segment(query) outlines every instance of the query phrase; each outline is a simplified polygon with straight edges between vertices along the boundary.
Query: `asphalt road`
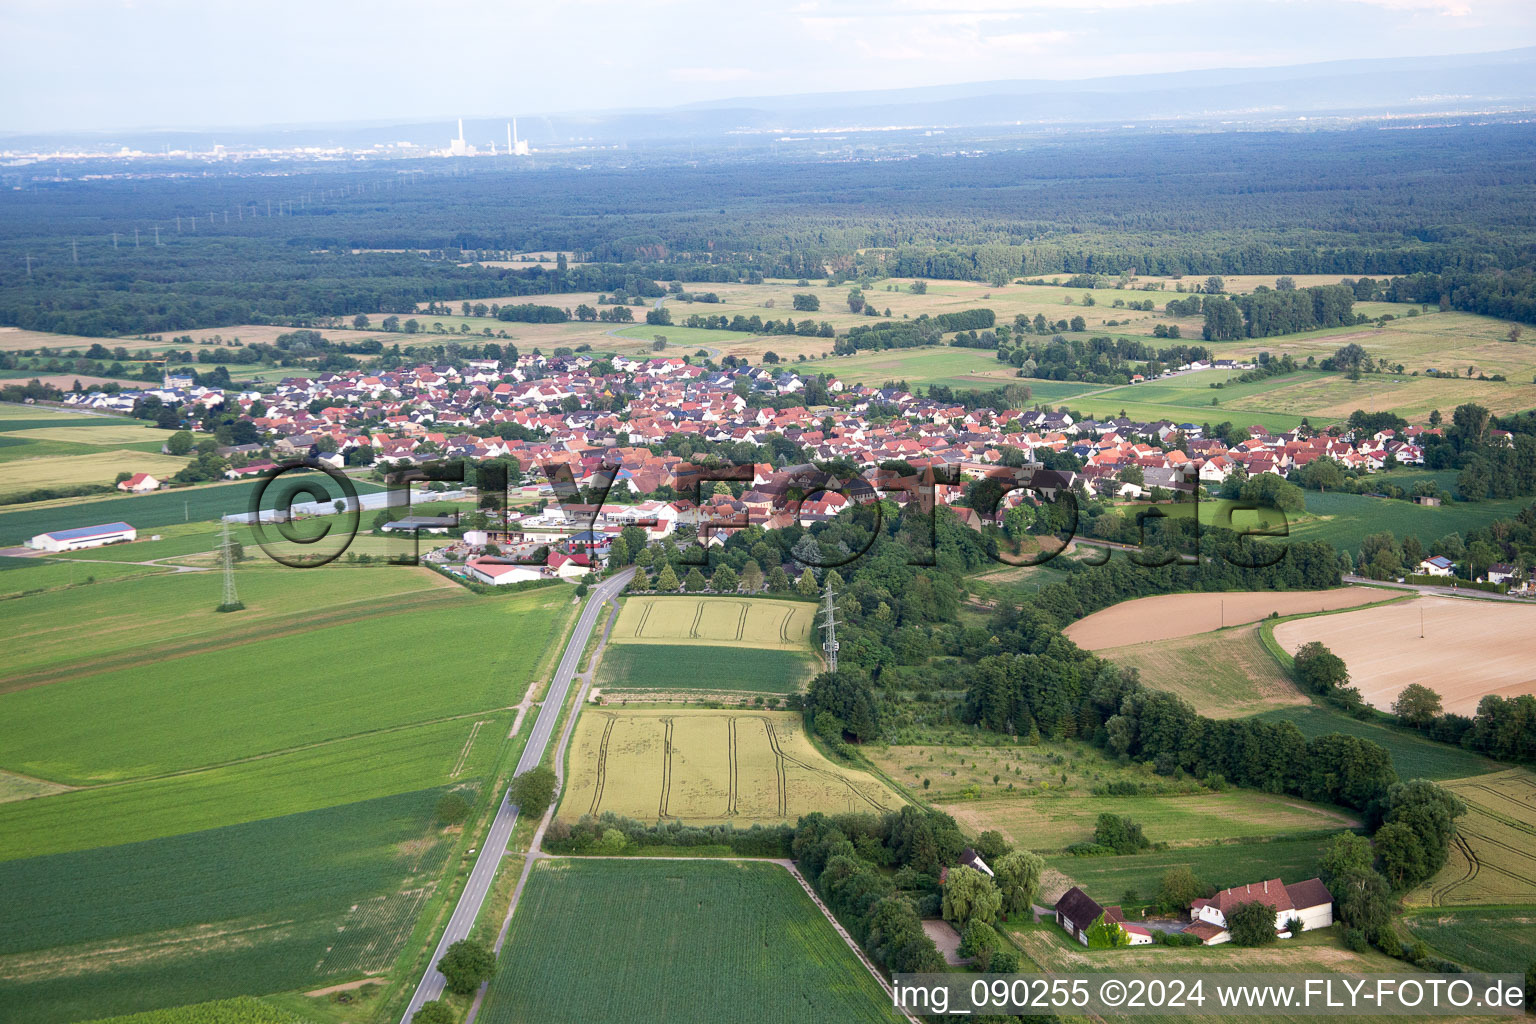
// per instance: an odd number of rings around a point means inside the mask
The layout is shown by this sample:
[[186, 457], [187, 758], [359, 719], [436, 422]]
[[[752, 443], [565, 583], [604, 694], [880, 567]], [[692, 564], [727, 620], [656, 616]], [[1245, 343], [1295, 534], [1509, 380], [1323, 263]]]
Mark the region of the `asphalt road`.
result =
[[[519, 807], [511, 802], [509, 789], [498, 810], [490, 831], [480, 849], [465, 887], [425, 972], [402, 1017], [401, 1024], [407, 1024], [424, 1003], [439, 998], [444, 988], [444, 977], [435, 967], [450, 945], [467, 937], [490, 889], [517, 820]], [[595, 587], [588, 598], [550, 684], [530, 737], [516, 768], [516, 774], [521, 774], [539, 763], [550, 740], [588, 640], [606, 602], [616, 596], [636, 571], [630, 568]]]

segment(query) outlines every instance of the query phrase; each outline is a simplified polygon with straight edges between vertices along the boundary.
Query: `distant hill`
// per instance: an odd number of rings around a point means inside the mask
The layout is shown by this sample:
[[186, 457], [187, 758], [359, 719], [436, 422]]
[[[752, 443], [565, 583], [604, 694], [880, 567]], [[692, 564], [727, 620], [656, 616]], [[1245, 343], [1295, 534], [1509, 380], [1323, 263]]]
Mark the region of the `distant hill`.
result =
[[[1054, 126], [1130, 124], [1142, 127], [1221, 124], [1260, 125], [1302, 119], [1536, 109], [1536, 51], [1535, 47], [1490, 53], [1335, 61], [1279, 67], [1196, 70], [1063, 81], [1026, 79], [899, 89], [727, 99], [668, 108], [628, 109], [520, 117], [521, 132], [535, 147], [565, 145], [578, 140], [601, 143], [667, 140], [714, 142], [750, 140], [755, 134], [870, 130], [894, 127], [935, 130], [1000, 126]], [[448, 114], [441, 122], [277, 126], [228, 130], [11, 136], [0, 143], [13, 148], [106, 140], [148, 150], [169, 147], [206, 148], [216, 141], [231, 146], [367, 145], [398, 140], [441, 147], [453, 131]], [[508, 117], [465, 119], [467, 139], [502, 139]]]

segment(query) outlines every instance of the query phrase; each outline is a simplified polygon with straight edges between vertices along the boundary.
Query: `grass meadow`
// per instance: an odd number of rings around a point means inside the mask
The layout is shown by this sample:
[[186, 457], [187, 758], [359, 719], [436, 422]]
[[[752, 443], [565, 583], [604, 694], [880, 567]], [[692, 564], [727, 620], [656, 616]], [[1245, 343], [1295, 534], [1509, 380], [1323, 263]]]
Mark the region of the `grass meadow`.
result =
[[788, 872], [774, 864], [643, 860], [562, 860], [537, 861], [521, 900], [479, 1019], [486, 1024], [552, 1020], [619, 1020], [642, 1024], [712, 1019], [770, 1020], [778, 1024], [898, 1021], [884, 992]]
[[1222, 888], [1263, 878], [1304, 879], [1318, 875], [1318, 858], [1331, 839], [1317, 835], [1295, 838], [1279, 837], [1267, 841], [1229, 842], [1118, 856], [1078, 857], [1065, 854], [1047, 855], [1047, 866], [1057, 874], [1044, 895], [1054, 900], [1074, 883], [1103, 902], [1119, 902], [1128, 891], [1134, 891], [1143, 902], [1154, 899], [1163, 873], [1174, 866], [1188, 866], [1202, 881]]
[[[1289, 522], [1289, 537], [1294, 540], [1323, 540], [1358, 557], [1361, 543], [1368, 534], [1390, 532], [1400, 540], [1414, 534], [1428, 547], [1431, 542], [1452, 532], [1464, 534], [1499, 519], [1511, 518], [1531, 502], [1528, 498], [1507, 499], [1476, 502], [1453, 502], [1437, 507], [1421, 506], [1408, 501], [1345, 493], [1306, 491], [1306, 517]], [[1402, 481], [1392, 476], [1385, 478], [1402, 486]], [[1453, 488], [1454, 480], [1444, 485]]]
[[597, 685], [606, 693], [699, 691], [704, 692], [751, 692], [769, 694], [792, 694], [815, 673], [818, 664], [810, 655], [788, 651], [748, 648], [707, 649], [697, 645], [645, 644], [611, 644], [604, 653], [597, 676]]
[[1219, 718], [1242, 717], [1274, 708], [1309, 704], [1309, 699], [1299, 690], [1259, 641], [1257, 625], [1248, 625], [1213, 633], [1100, 650], [1096, 653], [1120, 665], [1138, 668], [1144, 684], [1179, 695], [1208, 717]]
[[[170, 570], [124, 563], [89, 564], [45, 558], [0, 556], [0, 600], [22, 597], [32, 597], [55, 589], [78, 588], [124, 578], [165, 573]], [[6, 616], [16, 612], [21, 605], [3, 605]]]
[[0, 863], [0, 884], [9, 895], [0, 908], [0, 1021], [48, 1024], [224, 997], [290, 989], [390, 968], [452, 845], [452, 837], [433, 822], [433, 809], [443, 790], [434, 789], [180, 836]]

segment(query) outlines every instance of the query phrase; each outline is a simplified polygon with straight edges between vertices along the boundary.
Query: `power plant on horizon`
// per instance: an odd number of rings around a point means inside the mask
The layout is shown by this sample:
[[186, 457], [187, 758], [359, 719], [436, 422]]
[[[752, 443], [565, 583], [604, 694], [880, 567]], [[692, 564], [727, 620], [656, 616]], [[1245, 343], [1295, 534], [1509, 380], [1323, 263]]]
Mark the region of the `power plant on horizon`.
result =
[[[461, 117], [458, 121], [458, 133], [456, 138], [450, 139], [447, 148], [439, 152], [446, 157], [473, 156], [480, 155], [477, 147], [467, 144], [464, 137], [463, 121]], [[527, 156], [531, 153], [527, 140], [519, 138], [517, 132], [517, 121], [515, 117], [506, 127], [507, 135], [506, 153], [515, 156]], [[497, 156], [496, 143], [492, 140], [488, 155]]]

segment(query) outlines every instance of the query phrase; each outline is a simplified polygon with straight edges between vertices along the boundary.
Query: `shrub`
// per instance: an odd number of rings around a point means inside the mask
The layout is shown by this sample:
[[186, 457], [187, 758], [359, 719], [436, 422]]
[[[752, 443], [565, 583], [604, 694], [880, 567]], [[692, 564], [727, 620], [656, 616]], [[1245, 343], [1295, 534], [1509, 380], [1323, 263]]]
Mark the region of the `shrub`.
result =
[[1256, 900], [1241, 904], [1227, 915], [1227, 924], [1234, 944], [1241, 946], [1257, 946], [1276, 942], [1275, 924], [1277, 911], [1274, 906]]
[[465, 820], [471, 808], [470, 802], [461, 794], [457, 792], [450, 792], [441, 797], [438, 801], [435, 810], [435, 817], [439, 824], [446, 826], [458, 824]]

